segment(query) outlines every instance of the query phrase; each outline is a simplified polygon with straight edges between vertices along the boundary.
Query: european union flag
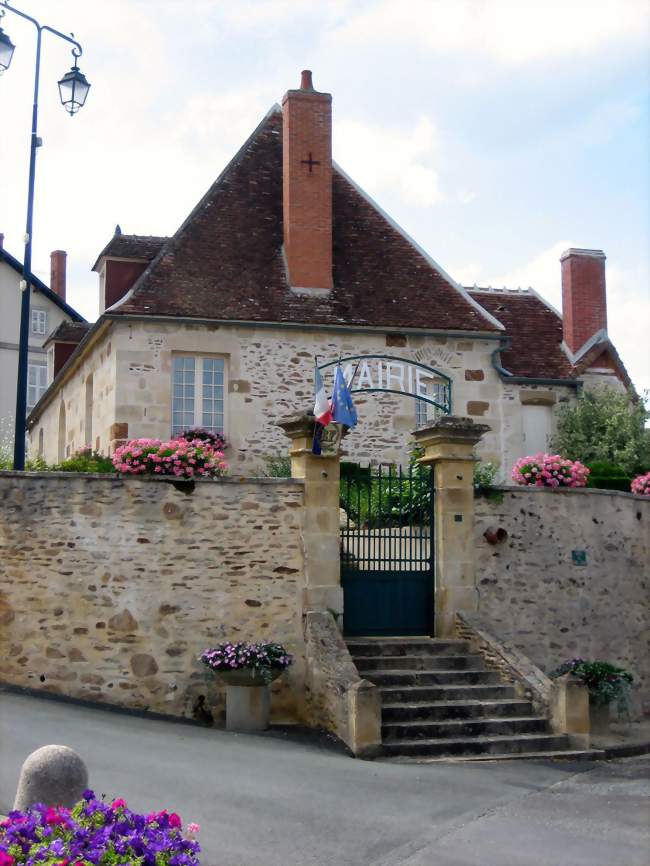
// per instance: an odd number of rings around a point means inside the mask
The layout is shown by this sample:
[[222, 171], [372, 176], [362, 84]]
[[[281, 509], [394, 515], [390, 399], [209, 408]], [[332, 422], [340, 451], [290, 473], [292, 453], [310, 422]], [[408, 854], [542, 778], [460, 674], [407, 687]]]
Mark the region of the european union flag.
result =
[[333, 392], [331, 402], [331, 409], [334, 422], [343, 424], [350, 428], [356, 426], [357, 422], [357, 413], [353, 403], [350, 391], [345, 379], [341, 366], [339, 364], [336, 369]]

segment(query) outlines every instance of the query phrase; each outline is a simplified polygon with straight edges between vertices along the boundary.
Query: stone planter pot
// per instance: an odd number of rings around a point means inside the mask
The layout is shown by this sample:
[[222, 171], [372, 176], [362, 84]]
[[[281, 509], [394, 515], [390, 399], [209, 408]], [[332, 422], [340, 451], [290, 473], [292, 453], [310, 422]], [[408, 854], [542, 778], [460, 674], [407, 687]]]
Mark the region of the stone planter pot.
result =
[[590, 702], [589, 708], [590, 722], [590, 731], [592, 736], [604, 735], [609, 732], [610, 722], [610, 705], [600, 705]]
[[233, 731], [263, 731], [268, 728], [270, 713], [270, 697], [268, 684], [280, 676], [283, 670], [275, 670], [270, 672], [270, 679], [265, 682], [258, 670], [249, 668], [236, 670], [216, 672], [218, 677], [226, 686], [226, 729]]

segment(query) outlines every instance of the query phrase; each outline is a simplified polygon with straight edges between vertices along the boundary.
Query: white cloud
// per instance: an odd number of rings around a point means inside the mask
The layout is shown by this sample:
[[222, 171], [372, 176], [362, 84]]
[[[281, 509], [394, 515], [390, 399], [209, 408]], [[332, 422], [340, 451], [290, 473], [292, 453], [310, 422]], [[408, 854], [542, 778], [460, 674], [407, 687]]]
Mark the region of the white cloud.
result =
[[443, 195], [439, 187], [438, 173], [432, 165], [437, 147], [437, 137], [433, 123], [429, 117], [421, 116], [414, 128], [397, 130], [383, 128], [340, 117], [334, 128], [334, 156], [344, 169], [363, 187], [373, 195], [386, 190], [396, 191], [407, 202], [419, 205], [430, 206], [442, 200]]
[[465, 52], [472, 56], [485, 55], [500, 63], [517, 64], [563, 56], [588, 55], [607, 45], [643, 40], [648, 26], [648, 7], [645, 0], [543, 0], [408, 0], [385, 0], [370, 5], [354, 16], [354, 4], [350, 9], [352, 16], [335, 34], [357, 44], [382, 41], [415, 43], [442, 56]]

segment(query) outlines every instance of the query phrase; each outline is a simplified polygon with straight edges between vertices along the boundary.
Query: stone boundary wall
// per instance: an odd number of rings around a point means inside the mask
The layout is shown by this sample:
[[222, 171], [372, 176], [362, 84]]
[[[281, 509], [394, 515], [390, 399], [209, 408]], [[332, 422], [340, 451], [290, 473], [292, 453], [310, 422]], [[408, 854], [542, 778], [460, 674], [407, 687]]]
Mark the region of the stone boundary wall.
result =
[[275, 718], [303, 718], [305, 656], [302, 629], [302, 595], [305, 577], [301, 536], [304, 484], [294, 479], [224, 479], [217, 481], [178, 482], [156, 478], [120, 478], [111, 475], [0, 472], [0, 681], [93, 701], [190, 718], [199, 693], [205, 695], [217, 722], [223, 714], [224, 696], [213, 675], [196, 660], [204, 646], [227, 639], [276, 640], [285, 643], [296, 658], [291, 670], [273, 685], [272, 711]]
[[[479, 618], [502, 643], [522, 651], [534, 664], [547, 673], [567, 658], [578, 657], [610, 661], [631, 670], [635, 677], [633, 718], [650, 712], [650, 500], [619, 492], [583, 489], [560, 490], [514, 487], [497, 488], [503, 501], [479, 496], [475, 501], [476, 582]], [[490, 544], [483, 535], [489, 529], [504, 529], [508, 537], [500, 543]]]

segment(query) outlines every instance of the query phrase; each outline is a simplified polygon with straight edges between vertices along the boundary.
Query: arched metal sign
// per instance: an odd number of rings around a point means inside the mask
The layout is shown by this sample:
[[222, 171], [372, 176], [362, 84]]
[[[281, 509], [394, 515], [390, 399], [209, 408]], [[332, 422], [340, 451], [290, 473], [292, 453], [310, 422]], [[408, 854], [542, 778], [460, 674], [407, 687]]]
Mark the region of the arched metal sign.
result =
[[418, 362], [396, 357], [372, 354], [374, 355], [351, 356], [318, 365], [319, 369], [323, 372], [330, 370], [340, 363], [352, 393], [363, 392], [384, 392], [407, 396], [434, 406], [445, 414], [451, 414], [452, 409], [450, 377], [435, 369]]

